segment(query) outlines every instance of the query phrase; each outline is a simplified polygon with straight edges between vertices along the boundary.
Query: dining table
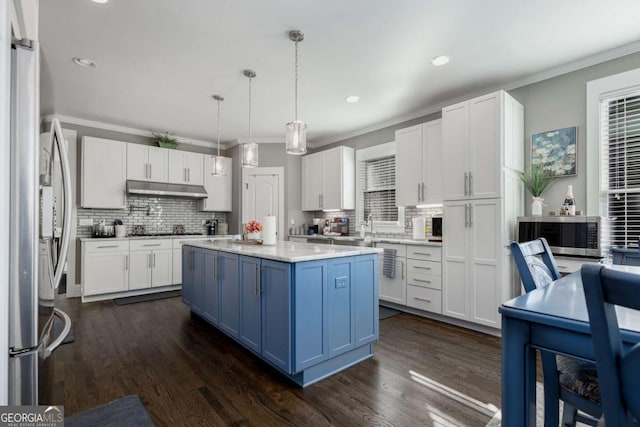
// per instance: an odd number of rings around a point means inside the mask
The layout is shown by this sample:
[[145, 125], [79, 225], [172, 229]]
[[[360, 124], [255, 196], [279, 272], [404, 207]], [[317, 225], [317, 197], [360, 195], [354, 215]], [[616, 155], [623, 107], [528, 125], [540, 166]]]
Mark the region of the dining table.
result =
[[[502, 304], [499, 309], [502, 316], [502, 343], [501, 388], [502, 394], [501, 405], [503, 426], [523, 427], [536, 425], [536, 350], [545, 350], [554, 353], [589, 361], [595, 361], [591, 332], [580, 271], [577, 271], [561, 278], [546, 286], [522, 295]], [[640, 341], [640, 311], [616, 306], [616, 310], [624, 347], [629, 348]], [[637, 274], [640, 282], [640, 267], [613, 265], [605, 265], [606, 268], [611, 268]]]

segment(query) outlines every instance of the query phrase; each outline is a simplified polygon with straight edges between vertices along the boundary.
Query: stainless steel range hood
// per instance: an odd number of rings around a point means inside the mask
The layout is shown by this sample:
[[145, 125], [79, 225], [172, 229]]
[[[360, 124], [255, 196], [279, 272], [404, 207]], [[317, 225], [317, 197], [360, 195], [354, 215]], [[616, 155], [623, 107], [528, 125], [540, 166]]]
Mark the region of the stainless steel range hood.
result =
[[127, 194], [135, 194], [148, 195], [165, 196], [186, 198], [199, 199], [207, 198], [208, 196], [204, 186], [196, 185], [176, 184], [151, 182], [131, 180], [127, 180], [126, 184]]

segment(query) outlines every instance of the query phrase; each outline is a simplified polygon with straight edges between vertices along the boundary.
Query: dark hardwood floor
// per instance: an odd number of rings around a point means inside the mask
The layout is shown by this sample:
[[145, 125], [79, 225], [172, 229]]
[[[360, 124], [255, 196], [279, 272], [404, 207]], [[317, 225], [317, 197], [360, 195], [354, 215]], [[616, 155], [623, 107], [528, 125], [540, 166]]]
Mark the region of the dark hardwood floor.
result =
[[500, 339], [407, 314], [400, 314], [381, 321], [379, 342], [374, 347], [374, 357], [305, 389], [301, 389], [235, 342], [190, 312], [178, 297], [117, 307], [112, 301], [84, 304], [77, 299], [62, 299], [59, 306], [68, 312], [74, 322], [75, 342], [60, 347], [49, 360], [48, 379], [41, 387], [41, 404], [63, 404], [67, 416], [130, 394], [138, 394], [157, 426], [267, 425], [271, 426], [288, 425], [461, 426], [484, 426], [500, 406]]

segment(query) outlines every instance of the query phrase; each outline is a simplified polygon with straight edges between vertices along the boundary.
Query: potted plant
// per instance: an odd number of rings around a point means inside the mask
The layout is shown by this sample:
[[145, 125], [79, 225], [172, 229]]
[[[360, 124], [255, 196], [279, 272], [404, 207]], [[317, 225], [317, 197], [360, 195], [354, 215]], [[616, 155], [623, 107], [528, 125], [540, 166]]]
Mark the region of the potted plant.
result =
[[167, 132], [163, 133], [156, 132], [152, 132], [154, 142], [158, 144], [159, 147], [173, 149], [177, 148], [178, 144], [178, 139]]
[[542, 166], [536, 165], [531, 167], [528, 173], [522, 172], [517, 172], [519, 178], [523, 183], [527, 191], [529, 191], [532, 195], [532, 216], [541, 216], [544, 199], [541, 196], [544, 191], [548, 188], [555, 179], [555, 177], [544, 170]]

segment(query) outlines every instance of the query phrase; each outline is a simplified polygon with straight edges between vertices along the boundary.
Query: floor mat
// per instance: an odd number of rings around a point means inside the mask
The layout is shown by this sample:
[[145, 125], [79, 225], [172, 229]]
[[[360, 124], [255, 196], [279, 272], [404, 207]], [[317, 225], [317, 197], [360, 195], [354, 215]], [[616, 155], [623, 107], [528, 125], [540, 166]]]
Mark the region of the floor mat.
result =
[[170, 291], [150, 294], [134, 296], [130, 297], [117, 298], [113, 300], [116, 305], [124, 305], [137, 303], [150, 301], [167, 298], [177, 297], [181, 295], [181, 290], [176, 290], [174, 291]]
[[379, 306], [379, 320], [383, 320], [398, 314], [400, 313], [400, 311], [390, 308], [382, 306]]
[[137, 395], [130, 395], [108, 403], [73, 415], [65, 419], [64, 424], [67, 427], [84, 427], [89, 426], [112, 427], [151, 427], [155, 426]]

